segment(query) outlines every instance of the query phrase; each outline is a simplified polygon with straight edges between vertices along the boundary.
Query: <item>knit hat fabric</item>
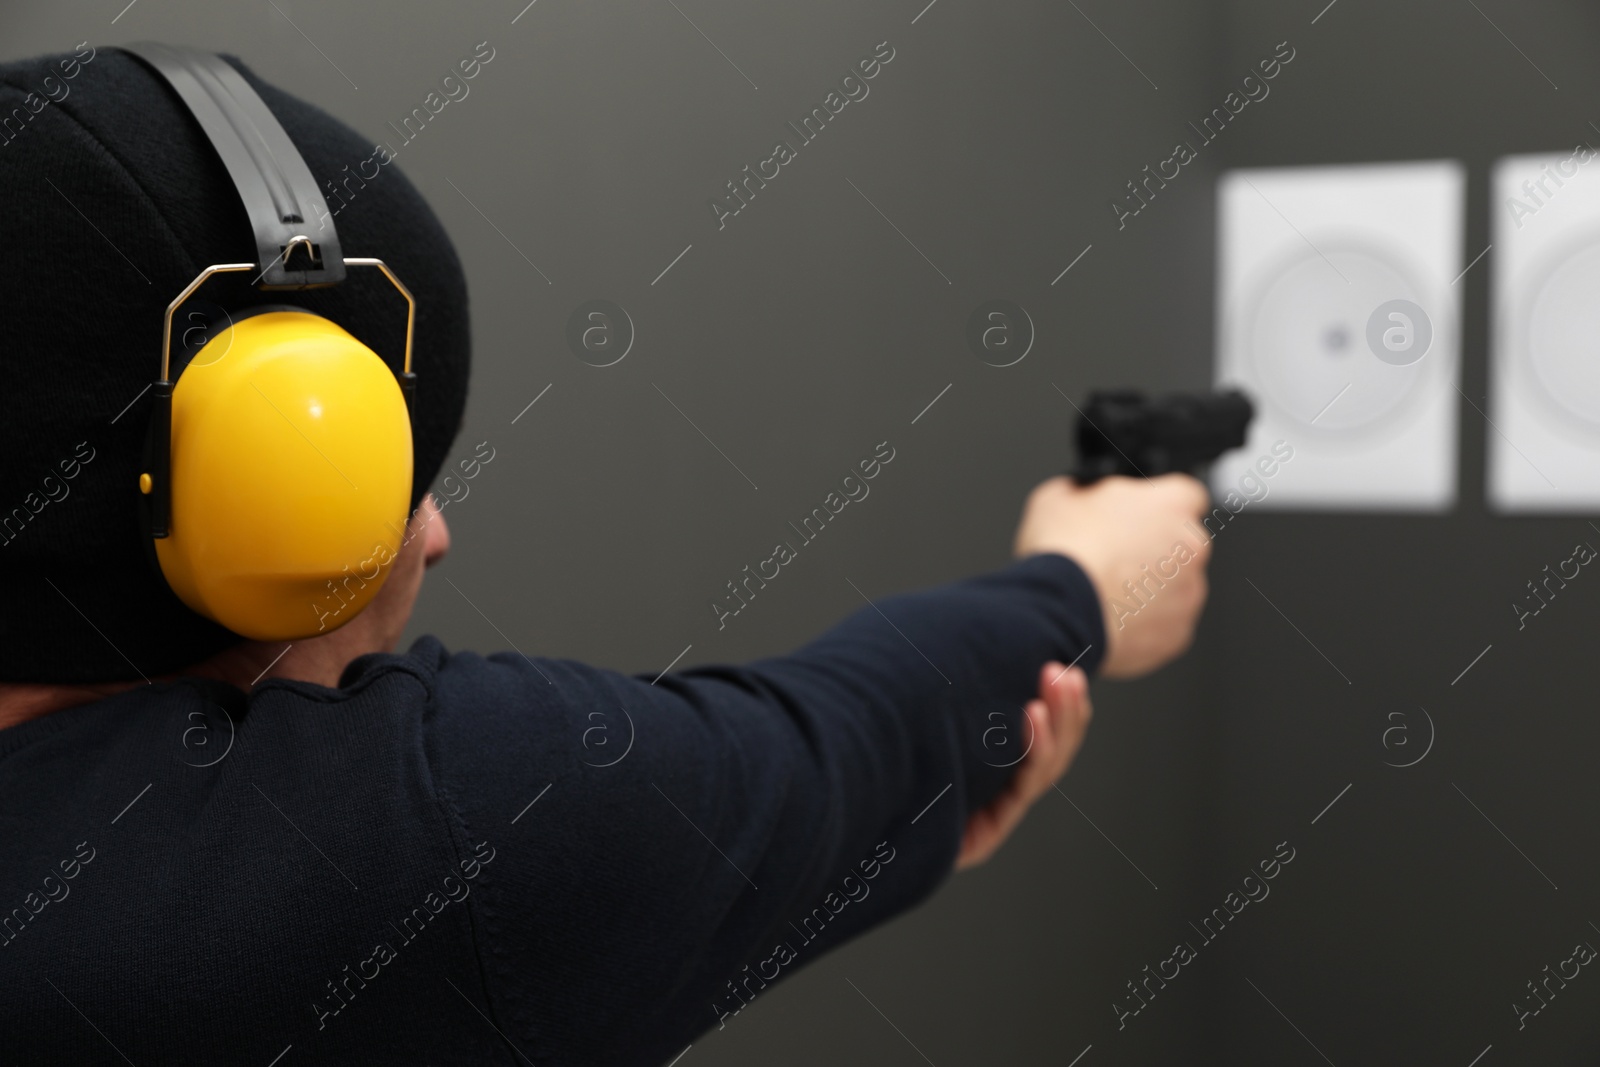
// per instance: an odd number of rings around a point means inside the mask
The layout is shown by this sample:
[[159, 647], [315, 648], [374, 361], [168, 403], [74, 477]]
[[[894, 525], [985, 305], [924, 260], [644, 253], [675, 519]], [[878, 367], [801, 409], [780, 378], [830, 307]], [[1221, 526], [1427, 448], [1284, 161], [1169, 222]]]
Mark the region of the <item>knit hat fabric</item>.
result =
[[[165, 585], [140, 528], [137, 479], [152, 404], [145, 389], [158, 375], [165, 307], [206, 265], [255, 259], [253, 232], [235, 187], [197, 122], [167, 83], [128, 52], [82, 45], [77, 52], [0, 65], [0, 237], [5, 250], [0, 277], [0, 581], [0, 681], [83, 683], [152, 678], [196, 663], [243, 639], [187, 608]], [[416, 297], [413, 509], [438, 472], [461, 424], [471, 361], [465, 276], [447, 234], [420, 194], [376, 146], [321, 110], [261, 81], [234, 57], [225, 57], [264, 99], [325, 191], [345, 255], [384, 259]], [[356, 270], [337, 288], [299, 292], [259, 292], [241, 276], [214, 276], [191, 307], [237, 310], [260, 304], [291, 304], [328, 317], [389, 360], [404, 348], [405, 303], [379, 272]], [[174, 323], [175, 350], [185, 314]]]

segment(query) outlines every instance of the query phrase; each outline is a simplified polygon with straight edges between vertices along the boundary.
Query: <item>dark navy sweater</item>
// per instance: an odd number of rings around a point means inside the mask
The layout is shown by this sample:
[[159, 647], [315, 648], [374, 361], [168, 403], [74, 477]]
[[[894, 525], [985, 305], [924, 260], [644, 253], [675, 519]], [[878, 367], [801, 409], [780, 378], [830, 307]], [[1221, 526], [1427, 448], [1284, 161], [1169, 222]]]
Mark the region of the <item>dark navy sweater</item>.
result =
[[660, 1065], [820, 953], [924, 900], [950, 871], [966, 818], [1005, 785], [1029, 742], [1021, 712], [1047, 659], [1097, 664], [1105, 641], [1096, 593], [1076, 563], [1052, 554], [934, 590], [880, 599], [789, 656], [637, 679], [564, 660], [448, 652], [430, 636], [402, 655], [365, 655], [348, 666], [338, 689], [275, 679], [250, 692], [196, 678], [156, 684], [0, 731], [0, 1059], [29, 1064], [351, 1063]]

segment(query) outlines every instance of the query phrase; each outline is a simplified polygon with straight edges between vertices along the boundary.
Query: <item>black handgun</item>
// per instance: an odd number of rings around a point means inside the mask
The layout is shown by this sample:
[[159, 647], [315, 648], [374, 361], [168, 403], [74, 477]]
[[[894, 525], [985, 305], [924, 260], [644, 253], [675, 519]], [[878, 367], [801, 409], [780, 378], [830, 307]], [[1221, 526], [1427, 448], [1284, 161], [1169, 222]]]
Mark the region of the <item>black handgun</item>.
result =
[[1208, 394], [1173, 394], [1154, 400], [1135, 390], [1095, 391], [1079, 414], [1076, 430], [1078, 464], [1070, 476], [1084, 485], [1110, 475], [1151, 476], [1173, 472], [1193, 473], [1226, 451], [1243, 446], [1254, 410], [1251, 400], [1240, 391], [1221, 391]]

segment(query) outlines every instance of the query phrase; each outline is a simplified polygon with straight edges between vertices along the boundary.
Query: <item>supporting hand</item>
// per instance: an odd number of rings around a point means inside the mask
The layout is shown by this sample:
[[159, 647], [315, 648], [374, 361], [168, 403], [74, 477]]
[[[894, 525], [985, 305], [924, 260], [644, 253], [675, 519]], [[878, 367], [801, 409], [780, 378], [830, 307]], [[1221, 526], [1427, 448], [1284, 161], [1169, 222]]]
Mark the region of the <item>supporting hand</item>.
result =
[[1039, 698], [1027, 704], [1025, 730], [1031, 743], [1007, 789], [969, 819], [956, 862], [957, 871], [985, 862], [1011, 834], [1031, 805], [1063, 776], [1082, 744], [1092, 713], [1087, 690], [1087, 678], [1082, 669], [1052, 662], [1041, 668]]

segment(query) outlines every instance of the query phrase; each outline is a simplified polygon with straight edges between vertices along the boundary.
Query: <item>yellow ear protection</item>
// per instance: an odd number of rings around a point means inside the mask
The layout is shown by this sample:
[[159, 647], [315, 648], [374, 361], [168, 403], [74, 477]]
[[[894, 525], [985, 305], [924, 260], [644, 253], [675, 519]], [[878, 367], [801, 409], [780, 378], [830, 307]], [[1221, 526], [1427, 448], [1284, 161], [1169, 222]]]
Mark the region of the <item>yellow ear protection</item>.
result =
[[[166, 308], [159, 377], [151, 386], [155, 405], [139, 483], [144, 521], [160, 571], [175, 594], [194, 611], [249, 639], [280, 641], [327, 633], [353, 619], [381, 589], [404, 537], [412, 486], [411, 363], [415, 301], [381, 259], [343, 257], [326, 203], [301, 155], [263, 101], [233, 67], [212, 54], [152, 43], [123, 46], [171, 84], [206, 133], [237, 187], [255, 233], [257, 261], [208, 265]], [[405, 356], [398, 372], [336, 323], [303, 309], [279, 305], [228, 313], [226, 321], [187, 351], [188, 363], [173, 373], [172, 325], [175, 312], [215, 273], [250, 272], [259, 290], [321, 289], [344, 281], [347, 267], [377, 267], [407, 300]]]

